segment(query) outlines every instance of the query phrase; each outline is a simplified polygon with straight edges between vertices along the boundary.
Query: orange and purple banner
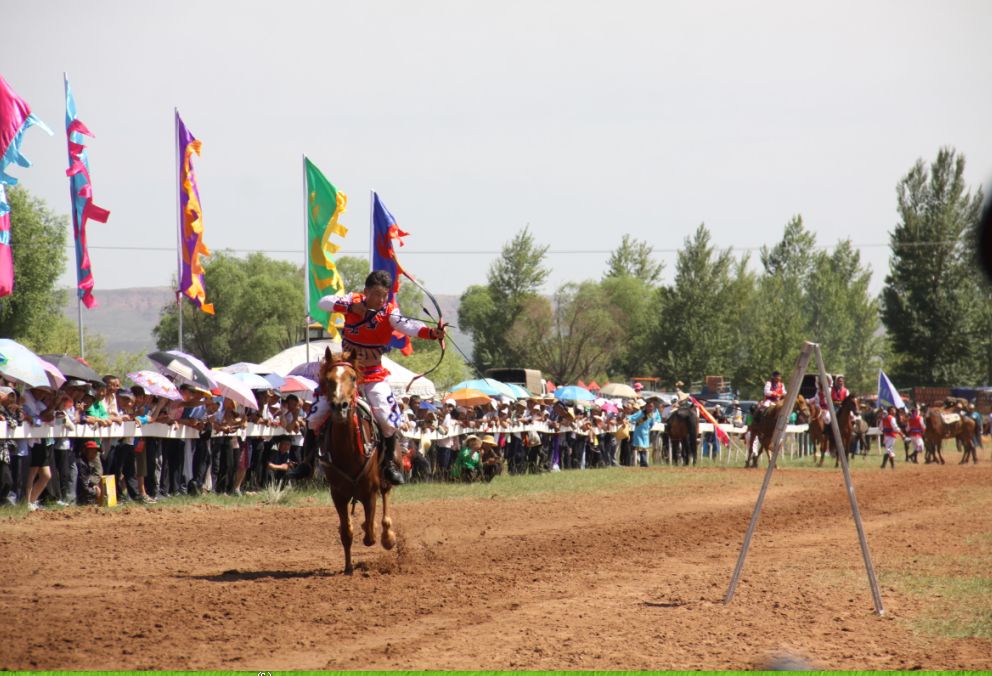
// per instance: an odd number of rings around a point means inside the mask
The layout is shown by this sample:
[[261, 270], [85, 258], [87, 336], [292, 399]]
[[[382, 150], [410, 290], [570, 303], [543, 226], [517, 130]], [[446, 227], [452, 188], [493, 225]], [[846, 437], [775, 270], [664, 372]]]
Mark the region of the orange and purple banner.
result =
[[176, 110], [175, 117], [178, 142], [179, 193], [181, 229], [180, 234], [181, 259], [179, 285], [179, 291], [204, 312], [214, 315], [214, 306], [206, 302], [206, 295], [203, 279], [204, 268], [200, 256], [211, 256], [210, 252], [203, 241], [203, 231], [202, 212], [195, 171], [192, 162], [193, 153], [199, 156], [202, 144], [188, 130]]
[[94, 283], [88, 251], [86, 225], [89, 220], [106, 223], [110, 212], [94, 204], [93, 200], [88, 158], [84, 141], [85, 136], [94, 137], [82, 121], [77, 118], [76, 105], [66, 77], [65, 82], [66, 108], [66, 129], [69, 159], [69, 166], [65, 174], [69, 177], [72, 212], [73, 230], [75, 243], [77, 275], [77, 292], [82, 304], [91, 309], [97, 305], [92, 293]]

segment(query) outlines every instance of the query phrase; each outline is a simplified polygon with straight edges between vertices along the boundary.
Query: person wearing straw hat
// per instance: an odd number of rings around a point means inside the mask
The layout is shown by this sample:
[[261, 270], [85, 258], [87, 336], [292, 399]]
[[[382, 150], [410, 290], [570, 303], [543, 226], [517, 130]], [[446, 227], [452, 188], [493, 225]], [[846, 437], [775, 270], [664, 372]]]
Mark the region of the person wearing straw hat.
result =
[[481, 440], [482, 451], [481, 454], [481, 463], [483, 478], [487, 483], [495, 476], [502, 473], [502, 460], [496, 440], [492, 435], [485, 435]]

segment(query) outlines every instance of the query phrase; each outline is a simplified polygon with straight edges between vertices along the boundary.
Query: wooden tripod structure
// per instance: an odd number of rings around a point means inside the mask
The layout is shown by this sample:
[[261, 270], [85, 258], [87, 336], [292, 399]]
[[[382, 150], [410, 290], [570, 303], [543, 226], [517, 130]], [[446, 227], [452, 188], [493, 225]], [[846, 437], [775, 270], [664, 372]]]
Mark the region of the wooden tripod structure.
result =
[[[801, 351], [789, 381], [786, 398], [776, 422], [772, 443], [773, 451], [728, 589], [724, 602], [728, 606], [733, 597], [743, 569], [746, 557], [779, 454], [782, 448], [789, 413], [793, 409], [804, 376], [811, 359], [815, 353], [819, 373], [818, 377], [820, 392], [830, 391], [829, 379], [825, 369], [819, 344], [806, 342]], [[830, 413], [833, 438], [841, 466], [871, 590], [876, 614], [880, 616], [885, 614], [877, 581], [852, 483], [846, 450], [843, 445], [835, 408], [831, 399], [827, 396], [827, 404]]]

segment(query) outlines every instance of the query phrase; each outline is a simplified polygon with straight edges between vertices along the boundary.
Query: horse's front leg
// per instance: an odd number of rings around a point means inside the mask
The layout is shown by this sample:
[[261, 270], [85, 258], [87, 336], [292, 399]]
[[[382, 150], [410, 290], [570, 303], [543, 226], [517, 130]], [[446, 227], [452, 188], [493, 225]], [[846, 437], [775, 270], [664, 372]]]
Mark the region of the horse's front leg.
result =
[[375, 521], [376, 501], [377, 497], [374, 491], [369, 496], [361, 500], [363, 507], [365, 516], [365, 520], [362, 527], [364, 531], [363, 544], [366, 546], [371, 546], [375, 544]]
[[390, 487], [385, 483], [385, 488], [381, 492], [383, 505], [382, 526], [381, 543], [384, 548], [388, 550], [392, 549], [396, 543], [396, 535], [392, 528], [392, 520], [388, 513], [388, 498]]
[[345, 564], [344, 573], [350, 576], [353, 572], [353, 568], [351, 556], [351, 548], [353, 540], [353, 534], [350, 516], [348, 512], [348, 497], [342, 499], [332, 494], [332, 496], [339, 519], [339, 528], [340, 538], [344, 551]]

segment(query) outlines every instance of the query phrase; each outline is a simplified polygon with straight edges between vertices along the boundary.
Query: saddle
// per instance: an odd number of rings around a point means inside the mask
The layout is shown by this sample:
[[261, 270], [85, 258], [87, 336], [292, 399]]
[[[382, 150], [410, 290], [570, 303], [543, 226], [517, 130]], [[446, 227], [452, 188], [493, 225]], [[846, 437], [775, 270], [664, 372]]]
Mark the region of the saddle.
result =
[[943, 422], [948, 425], [956, 423], [960, 421], [961, 417], [958, 413], [953, 413], [941, 412], [941, 417]]

